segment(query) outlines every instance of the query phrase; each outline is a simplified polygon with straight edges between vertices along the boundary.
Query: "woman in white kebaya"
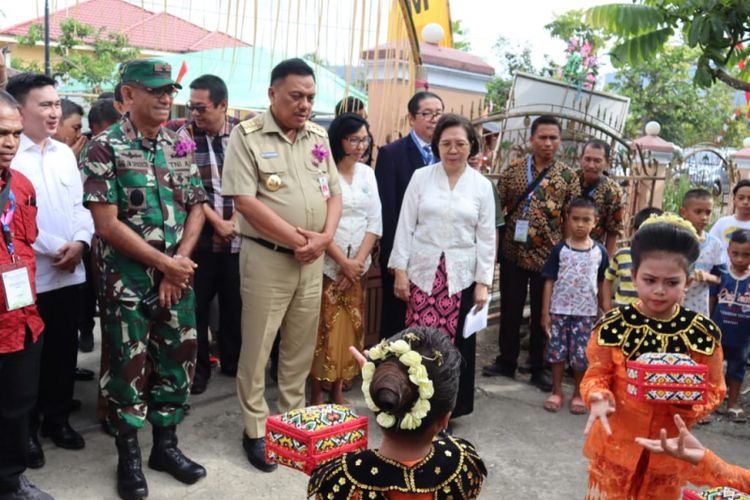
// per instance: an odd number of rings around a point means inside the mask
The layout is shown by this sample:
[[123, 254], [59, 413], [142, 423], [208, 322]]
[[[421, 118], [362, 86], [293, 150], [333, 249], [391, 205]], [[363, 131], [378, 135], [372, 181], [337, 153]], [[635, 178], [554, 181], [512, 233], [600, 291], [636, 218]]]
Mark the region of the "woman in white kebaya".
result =
[[464, 338], [462, 334], [465, 317], [473, 307], [478, 311], [487, 303], [494, 270], [495, 254], [495, 199], [491, 182], [480, 173], [469, 166], [467, 160], [479, 151], [479, 139], [467, 118], [453, 114], [445, 114], [439, 119], [432, 141], [433, 152], [441, 161], [415, 171], [405, 193], [395, 237], [394, 247], [387, 266], [395, 272], [394, 295], [408, 303], [406, 325], [417, 325], [438, 328], [451, 338], [463, 357], [458, 398], [453, 418], [473, 412], [475, 337]]

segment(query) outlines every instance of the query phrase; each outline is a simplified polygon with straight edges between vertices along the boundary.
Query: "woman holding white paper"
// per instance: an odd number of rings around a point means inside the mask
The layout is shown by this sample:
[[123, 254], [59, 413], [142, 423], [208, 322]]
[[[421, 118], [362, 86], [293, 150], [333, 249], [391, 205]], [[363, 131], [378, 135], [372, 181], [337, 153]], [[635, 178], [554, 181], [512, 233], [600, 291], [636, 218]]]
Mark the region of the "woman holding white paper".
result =
[[453, 418], [473, 412], [475, 352], [475, 335], [465, 339], [462, 332], [466, 316], [473, 307], [476, 313], [487, 304], [494, 271], [495, 251], [495, 199], [491, 182], [468, 165], [467, 159], [478, 152], [480, 142], [467, 118], [447, 113], [437, 123], [431, 146], [440, 162], [415, 171], [406, 191], [401, 209], [393, 248], [388, 265], [395, 273], [394, 295], [408, 303], [406, 324], [438, 328], [449, 336], [463, 356], [457, 404], [453, 412]]

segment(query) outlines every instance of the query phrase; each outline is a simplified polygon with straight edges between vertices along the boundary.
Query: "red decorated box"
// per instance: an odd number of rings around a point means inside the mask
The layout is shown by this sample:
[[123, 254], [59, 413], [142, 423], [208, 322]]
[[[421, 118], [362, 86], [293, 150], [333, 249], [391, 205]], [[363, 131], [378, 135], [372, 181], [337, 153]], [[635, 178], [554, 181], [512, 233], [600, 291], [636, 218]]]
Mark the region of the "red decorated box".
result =
[[683, 500], [750, 500], [750, 495], [728, 487], [716, 487], [714, 488], [707, 489], [701, 492], [697, 492], [690, 490], [685, 490], [683, 493]]
[[368, 419], [358, 415], [345, 406], [330, 404], [308, 407], [269, 417], [267, 421], [265, 438], [266, 452], [266, 460], [300, 470], [308, 474], [321, 463], [339, 456], [347, 452], [366, 449], [368, 441]]
[[706, 393], [708, 386], [708, 367], [697, 363], [685, 354], [677, 353], [647, 353], [640, 356], [634, 361], [627, 361], [627, 392], [630, 397], [637, 400], [655, 403], [701, 403], [705, 401]]

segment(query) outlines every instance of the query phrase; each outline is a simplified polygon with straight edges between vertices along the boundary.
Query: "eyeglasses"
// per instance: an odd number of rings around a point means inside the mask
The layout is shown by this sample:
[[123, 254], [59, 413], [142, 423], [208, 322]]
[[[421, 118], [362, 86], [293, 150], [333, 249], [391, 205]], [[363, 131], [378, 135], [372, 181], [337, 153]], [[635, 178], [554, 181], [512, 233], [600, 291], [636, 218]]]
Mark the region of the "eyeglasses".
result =
[[368, 137], [362, 138], [354, 137], [350, 137], [345, 140], [353, 147], [359, 147], [360, 145], [366, 147], [370, 145], [371, 139]]
[[188, 110], [192, 112], [193, 111], [199, 114], [202, 114], [206, 112], [209, 108], [208, 106], [204, 105], [195, 105], [191, 103], [193, 102], [188, 102], [186, 106]]
[[465, 150], [470, 147], [470, 143], [465, 141], [458, 141], [454, 142], [446, 141], [442, 141], [438, 143], [439, 149], [449, 150], [454, 147], [458, 150]]
[[433, 112], [429, 111], [424, 111], [420, 112], [414, 113], [419, 116], [420, 116], [426, 120], [432, 120], [437, 119], [441, 117], [443, 113], [442, 111], [437, 111]]
[[166, 95], [170, 98], [174, 98], [178, 91], [176, 87], [172, 86], [168, 86], [153, 88], [143, 86], [138, 87], [155, 98], [160, 98]]

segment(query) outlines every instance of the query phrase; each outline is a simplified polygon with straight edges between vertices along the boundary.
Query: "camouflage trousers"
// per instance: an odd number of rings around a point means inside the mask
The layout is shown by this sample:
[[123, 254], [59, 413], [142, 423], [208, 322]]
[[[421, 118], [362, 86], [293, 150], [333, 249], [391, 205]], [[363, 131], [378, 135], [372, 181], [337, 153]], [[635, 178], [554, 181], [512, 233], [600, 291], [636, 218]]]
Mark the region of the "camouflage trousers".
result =
[[[194, 374], [197, 348], [194, 291], [190, 289], [184, 292], [181, 301], [172, 307], [170, 320], [162, 324], [149, 321], [141, 312], [140, 301], [135, 294], [127, 294], [119, 300], [110, 298], [104, 305], [102, 313], [102, 334], [107, 336], [109, 367], [100, 379], [101, 390], [108, 402], [107, 423], [117, 433], [143, 427], [146, 419], [155, 426], [162, 427], [179, 424], [184, 417], [184, 405], [188, 399], [190, 383]], [[148, 358], [153, 368], [147, 378], [145, 367]]]

